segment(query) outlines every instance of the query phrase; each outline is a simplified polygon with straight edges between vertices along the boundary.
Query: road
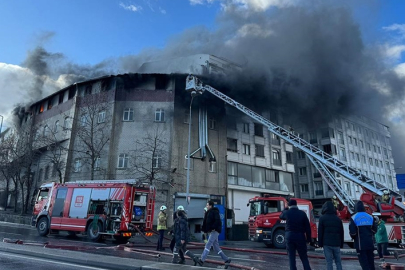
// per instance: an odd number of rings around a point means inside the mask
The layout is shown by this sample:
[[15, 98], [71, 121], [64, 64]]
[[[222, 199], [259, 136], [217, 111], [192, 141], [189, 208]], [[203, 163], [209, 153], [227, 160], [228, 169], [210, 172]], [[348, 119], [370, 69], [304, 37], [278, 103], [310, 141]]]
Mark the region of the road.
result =
[[[111, 240], [106, 240], [102, 242], [92, 242], [81, 236], [73, 237], [68, 237], [66, 233], [62, 232], [57, 235], [50, 235], [47, 237], [40, 237], [34, 228], [24, 225], [6, 223], [0, 222], [0, 239], [8, 239], [19, 240], [27, 244], [34, 243], [38, 245], [45, 245], [47, 242], [47, 248], [54, 248], [70, 250], [75, 250], [81, 254], [77, 257], [87, 257], [91, 254], [97, 255], [112, 256], [119, 258], [124, 258], [140, 260], [146, 260], [152, 263], [171, 263], [172, 256], [168, 248], [164, 252], [156, 252], [155, 247], [156, 238], [151, 238], [151, 243], [139, 236], [130, 240], [133, 242], [126, 250]], [[223, 243], [223, 250], [227, 256], [232, 257], [232, 264], [251, 267], [258, 269], [270, 269], [289, 270], [287, 255], [279, 253], [285, 253], [285, 250], [270, 249], [266, 247], [261, 243], [246, 241], [234, 242], [230, 241]], [[3, 269], [28, 269], [30, 259], [25, 255], [8, 253], [3, 250], [0, 254], [0, 262]], [[60, 261], [56, 264], [45, 259], [37, 258], [36, 263], [42, 266], [35, 269], [101, 269], [82, 265], [80, 267]], [[321, 252], [310, 251], [310, 264], [314, 270], [326, 269], [326, 264]], [[343, 269], [360, 270], [361, 268], [355, 257], [353, 260], [353, 255], [343, 256]], [[215, 268], [221, 264], [215, 264], [215, 261], [221, 263], [220, 257], [212, 251], [208, 258], [214, 262], [204, 264], [204, 267]], [[203, 250], [203, 246], [190, 246], [190, 250], [197, 255], [201, 254]], [[244, 248], [249, 250], [245, 252], [237, 251], [236, 248]], [[298, 269], [302, 269], [301, 264], [297, 256], [297, 265]], [[15, 268], [3, 268], [3, 265], [9, 266]], [[235, 265], [229, 269], [239, 269]], [[189, 259], [186, 264], [193, 265]], [[160, 253], [160, 258], [155, 257], [157, 253]], [[404, 264], [405, 260], [403, 257], [400, 262]], [[167, 246], [169, 241], [166, 240], [164, 244]], [[394, 261], [392, 258], [387, 261]], [[21, 267], [16, 268], [16, 264]]]

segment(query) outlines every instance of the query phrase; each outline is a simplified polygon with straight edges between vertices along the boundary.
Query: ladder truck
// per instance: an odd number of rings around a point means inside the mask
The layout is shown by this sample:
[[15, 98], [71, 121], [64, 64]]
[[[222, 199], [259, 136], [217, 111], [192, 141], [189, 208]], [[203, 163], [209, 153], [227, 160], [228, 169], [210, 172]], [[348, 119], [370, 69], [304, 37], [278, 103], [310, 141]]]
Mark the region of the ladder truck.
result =
[[[208, 85], [204, 85], [195, 75], [189, 75], [186, 80], [186, 90], [193, 95], [202, 94], [206, 91], [212, 94], [268, 128], [269, 131], [305, 153], [308, 158], [314, 166], [320, 173], [323, 179], [335, 194], [339, 202], [337, 214], [342, 219], [345, 229], [345, 242], [351, 242], [348, 231], [348, 223], [351, 216], [354, 212], [355, 201], [350, 197], [336, 177], [337, 174], [362, 187], [363, 193], [359, 199], [363, 202], [369, 215], [375, 213], [386, 222], [387, 231], [389, 232], [389, 242], [401, 245], [405, 244], [405, 233], [404, 212], [405, 206], [402, 201], [402, 196], [396, 191], [388, 188], [382, 184], [373, 180], [356, 169], [351, 167], [294, 134], [293, 132], [275, 124], [214, 88]], [[264, 197], [260, 199], [263, 201], [261, 214], [258, 216], [249, 216], [249, 227], [256, 227], [257, 238], [264, 241], [266, 245], [272, 244], [280, 248], [285, 247], [284, 234], [274, 230], [275, 227], [279, 227], [278, 230], [282, 230], [281, 221], [272, 222], [266, 217], [269, 203]], [[273, 208], [276, 213], [283, 210], [287, 203], [280, 198], [281, 203], [278, 203], [278, 207]], [[379, 199], [384, 195], [390, 199], [384, 202]], [[310, 210], [307, 214], [311, 222], [312, 215]], [[251, 202], [257, 201], [259, 199], [251, 199], [249, 203], [252, 208]], [[313, 231], [312, 238], [317, 238]], [[278, 200], [274, 198], [271, 200]]]

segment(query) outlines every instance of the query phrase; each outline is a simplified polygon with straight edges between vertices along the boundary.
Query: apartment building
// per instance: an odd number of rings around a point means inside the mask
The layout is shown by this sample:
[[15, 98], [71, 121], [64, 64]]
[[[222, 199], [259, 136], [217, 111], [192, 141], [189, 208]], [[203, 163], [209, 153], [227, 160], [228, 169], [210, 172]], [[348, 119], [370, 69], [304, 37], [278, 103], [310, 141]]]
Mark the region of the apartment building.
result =
[[[382, 124], [365, 117], [352, 116], [345, 118], [341, 117], [333, 120], [326, 126], [322, 128], [311, 130], [300, 128], [294, 129], [299, 133], [302, 138], [338, 159], [345, 162], [350, 166], [357, 169], [375, 181], [382, 183], [391, 189], [398, 190], [395, 178], [394, 163], [390, 141], [391, 136], [388, 127]], [[294, 177], [296, 196], [301, 198], [310, 199], [314, 204], [314, 208], [319, 210], [324, 202], [332, 197], [333, 193], [326, 183], [322, 180], [321, 176], [308, 159], [303, 151], [296, 150], [294, 156], [294, 162], [296, 169]], [[340, 181], [341, 185], [354, 200], [358, 200], [362, 192], [361, 187], [354, 183], [337, 175], [337, 179]]]

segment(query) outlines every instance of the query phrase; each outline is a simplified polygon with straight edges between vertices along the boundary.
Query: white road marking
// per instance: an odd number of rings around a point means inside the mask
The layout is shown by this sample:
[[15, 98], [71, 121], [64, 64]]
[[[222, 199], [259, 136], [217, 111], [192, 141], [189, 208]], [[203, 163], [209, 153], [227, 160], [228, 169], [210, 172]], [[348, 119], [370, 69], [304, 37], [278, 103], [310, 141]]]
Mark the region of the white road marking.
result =
[[78, 264], [68, 263], [64, 263], [59, 261], [53, 260], [50, 261], [48, 258], [48, 260], [35, 258], [30, 256], [18, 255], [8, 253], [0, 252], [0, 254], [13, 257], [21, 258], [33, 260], [40, 261], [48, 263], [53, 262], [51, 263], [56, 263], [61, 265], [78, 267], [81, 268], [97, 270], [108, 270], [107, 268], [103, 268], [87, 266], [83, 266]]

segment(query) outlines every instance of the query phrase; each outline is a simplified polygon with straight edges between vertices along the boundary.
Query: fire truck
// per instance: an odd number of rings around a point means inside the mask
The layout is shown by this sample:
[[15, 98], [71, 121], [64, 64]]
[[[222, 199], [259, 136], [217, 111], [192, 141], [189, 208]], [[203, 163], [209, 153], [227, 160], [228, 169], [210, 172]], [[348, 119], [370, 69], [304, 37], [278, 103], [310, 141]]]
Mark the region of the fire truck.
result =
[[42, 184], [35, 198], [35, 202], [32, 219], [32, 226], [36, 227], [39, 235], [43, 236], [60, 231], [67, 231], [69, 235], [74, 235], [80, 233], [87, 236], [91, 240], [96, 241], [103, 237], [111, 236], [117, 240], [124, 241], [139, 233], [149, 234], [152, 229], [155, 199], [155, 188], [135, 180], [91, 180], [87, 181], [68, 182], [63, 184], [54, 182]]
[[[355, 201], [348, 194], [341, 184], [340, 179], [344, 178], [362, 187], [363, 193], [360, 198], [369, 214], [377, 215], [385, 221], [390, 243], [395, 243], [402, 247], [405, 243], [405, 231], [404, 212], [405, 208], [401, 194], [394, 190], [389, 189], [381, 183], [373, 180], [357, 169], [350, 166], [299, 137], [293, 132], [275, 124], [212, 87], [204, 84], [195, 76], [189, 75], [186, 80], [186, 91], [190, 92], [192, 96], [207, 91], [250, 117], [254, 120], [268, 128], [269, 131], [305, 153], [308, 158], [334, 193], [338, 201], [337, 214], [342, 220], [345, 232], [345, 243], [353, 243], [349, 235], [348, 224], [351, 216], [354, 212]], [[278, 217], [287, 205], [286, 199], [282, 197], [266, 197], [256, 197], [249, 200], [250, 209], [249, 224], [249, 236], [251, 240], [261, 240], [267, 245], [273, 245], [279, 248], [285, 248], [285, 240], [284, 236], [285, 224]], [[311, 224], [312, 238], [316, 240], [317, 236], [312, 204], [307, 200], [299, 199], [298, 207], [306, 212]], [[386, 200], [381, 199], [388, 196]]]

